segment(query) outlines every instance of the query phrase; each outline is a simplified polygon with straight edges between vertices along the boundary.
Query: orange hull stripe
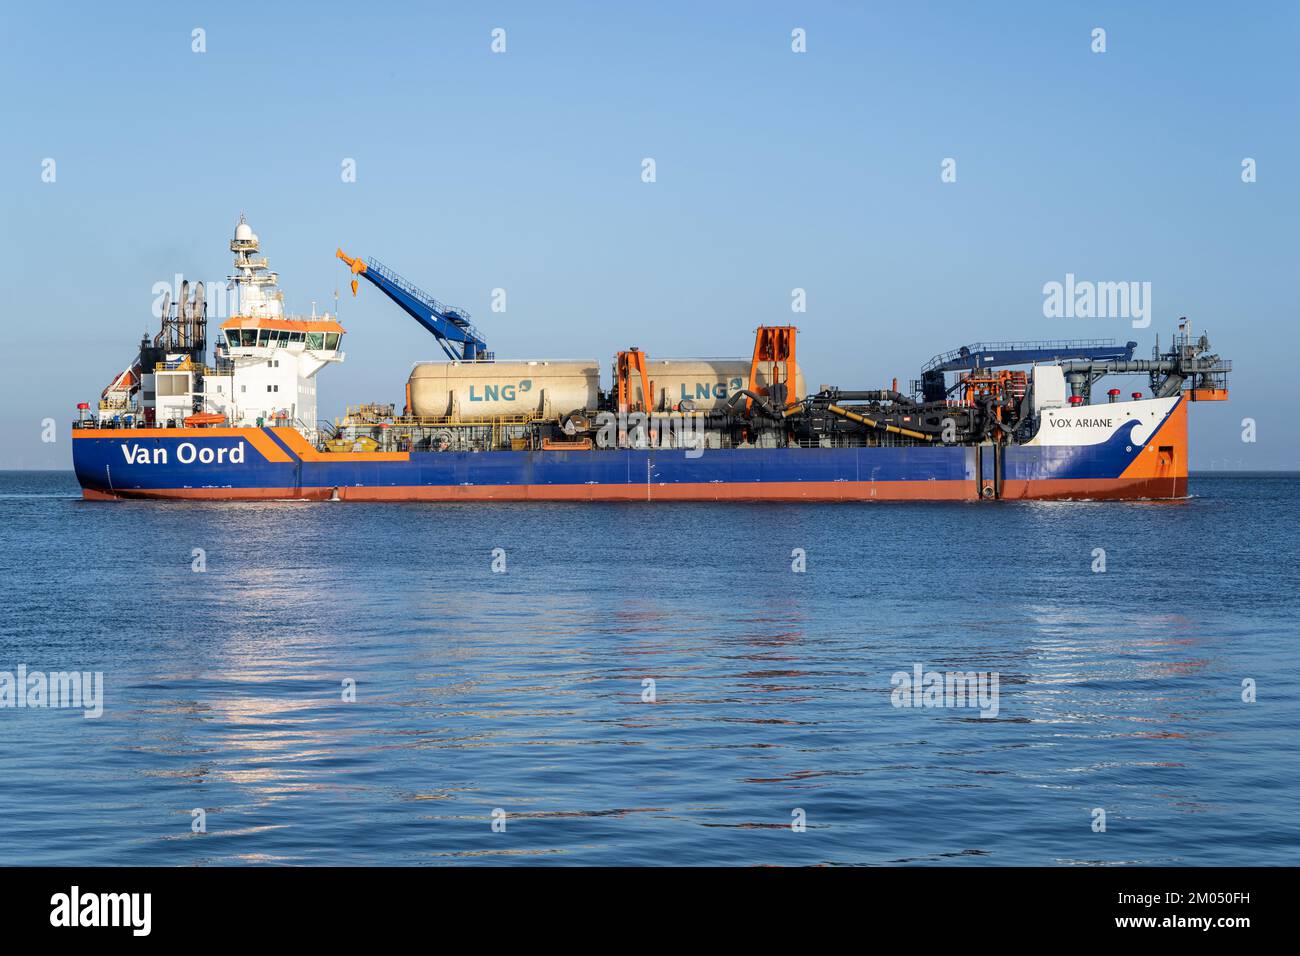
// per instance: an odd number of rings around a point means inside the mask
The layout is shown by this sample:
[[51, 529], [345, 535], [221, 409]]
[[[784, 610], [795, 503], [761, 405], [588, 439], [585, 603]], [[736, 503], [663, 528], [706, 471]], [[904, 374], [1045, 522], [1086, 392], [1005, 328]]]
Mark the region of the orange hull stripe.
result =
[[1187, 497], [1187, 476], [1167, 476], [1158, 478], [1083, 479], [1021, 480], [1007, 480], [1003, 482], [1002, 495], [1004, 500], [1124, 499], [1179, 499]]
[[[973, 483], [964, 481], [877, 482], [771, 482], [744, 484], [614, 485], [461, 485], [399, 486], [341, 486], [336, 489], [341, 500], [368, 501], [781, 501], [957, 500], [974, 500]], [[116, 489], [117, 496], [148, 498], [228, 499], [298, 498], [327, 501], [335, 490], [331, 487], [296, 488], [251, 488]]]
[[[289, 488], [265, 488], [253, 489], [219, 488], [196, 489], [190, 488], [158, 490], [117, 490], [113, 493], [95, 489], [83, 488], [83, 499], [88, 500], [160, 499], [246, 501], [254, 500], [297, 499], [311, 497], [299, 489]], [[324, 497], [329, 498], [328, 489]]]
[[320, 452], [308, 442], [296, 429], [289, 427], [274, 427], [271, 431], [304, 461], [313, 462], [327, 461], [344, 463], [356, 462], [410, 461], [409, 452]]
[[[338, 487], [338, 493], [341, 500], [524, 501], [866, 501], [875, 500], [961, 500], [974, 498], [971, 483], [966, 481], [916, 481], [883, 483], [857, 482], [773, 482], [728, 484], [716, 483], [690, 483], [654, 485], [515, 485], [485, 486], [463, 485], [396, 487]], [[332, 489], [324, 489], [327, 498]]]
[[[743, 485], [698, 484], [637, 486], [614, 485], [428, 486], [342, 486], [337, 489], [340, 500], [376, 502], [577, 501], [608, 502], [665, 501], [803, 502], [926, 501], [978, 501], [973, 482], [963, 481], [768, 483]], [[1149, 479], [1009, 480], [1002, 486], [1005, 500], [1120, 499], [1175, 499], [1187, 497], [1186, 477]], [[210, 500], [263, 500], [274, 499], [329, 500], [334, 488], [242, 488], [120, 489], [114, 494], [87, 489], [83, 492], [87, 499], [140, 498]]]

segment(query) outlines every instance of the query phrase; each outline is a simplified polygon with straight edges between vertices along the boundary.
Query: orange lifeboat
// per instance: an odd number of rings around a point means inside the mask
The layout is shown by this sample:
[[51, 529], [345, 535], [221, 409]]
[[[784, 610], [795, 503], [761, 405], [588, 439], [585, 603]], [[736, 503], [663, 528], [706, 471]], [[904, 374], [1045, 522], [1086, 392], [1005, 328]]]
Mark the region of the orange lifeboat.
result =
[[184, 426], [191, 427], [211, 426], [224, 424], [227, 418], [222, 414], [206, 412], [202, 412], [186, 417], [183, 421]]

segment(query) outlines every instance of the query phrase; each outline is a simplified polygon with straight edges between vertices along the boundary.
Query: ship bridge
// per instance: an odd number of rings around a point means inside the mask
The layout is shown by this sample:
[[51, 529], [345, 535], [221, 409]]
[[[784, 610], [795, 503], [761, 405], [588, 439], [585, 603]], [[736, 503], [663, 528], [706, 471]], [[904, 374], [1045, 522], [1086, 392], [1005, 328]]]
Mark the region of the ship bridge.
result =
[[304, 351], [338, 353], [345, 330], [337, 321], [329, 317], [289, 318], [250, 316], [237, 316], [222, 322], [221, 331], [225, 346], [233, 354], [249, 354], [242, 350], [287, 348], [293, 351]]

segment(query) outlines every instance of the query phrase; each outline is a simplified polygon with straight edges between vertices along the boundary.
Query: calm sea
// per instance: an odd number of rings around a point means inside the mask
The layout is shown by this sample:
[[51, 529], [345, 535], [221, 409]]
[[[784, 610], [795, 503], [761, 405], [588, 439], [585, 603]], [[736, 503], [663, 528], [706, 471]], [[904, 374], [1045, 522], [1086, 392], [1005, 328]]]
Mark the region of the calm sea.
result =
[[[1175, 503], [768, 505], [456, 505], [83, 503], [71, 473], [0, 473], [0, 670], [103, 672], [102, 717], [87, 720], [80, 709], [0, 707], [0, 864], [1295, 864], [1300, 844], [1297, 785], [1300, 478], [1194, 477], [1191, 500]], [[996, 708], [896, 705], [894, 674], [937, 671], [998, 675]]]

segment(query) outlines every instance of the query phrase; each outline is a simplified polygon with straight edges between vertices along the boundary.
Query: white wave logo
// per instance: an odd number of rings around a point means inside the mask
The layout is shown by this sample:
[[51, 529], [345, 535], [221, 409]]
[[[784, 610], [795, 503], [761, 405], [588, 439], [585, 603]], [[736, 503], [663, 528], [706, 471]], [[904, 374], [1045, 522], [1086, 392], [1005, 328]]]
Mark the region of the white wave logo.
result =
[[1155, 415], [1140, 418], [1130, 433], [1130, 443], [1136, 446], [1145, 446], [1163, 421], [1165, 416]]

